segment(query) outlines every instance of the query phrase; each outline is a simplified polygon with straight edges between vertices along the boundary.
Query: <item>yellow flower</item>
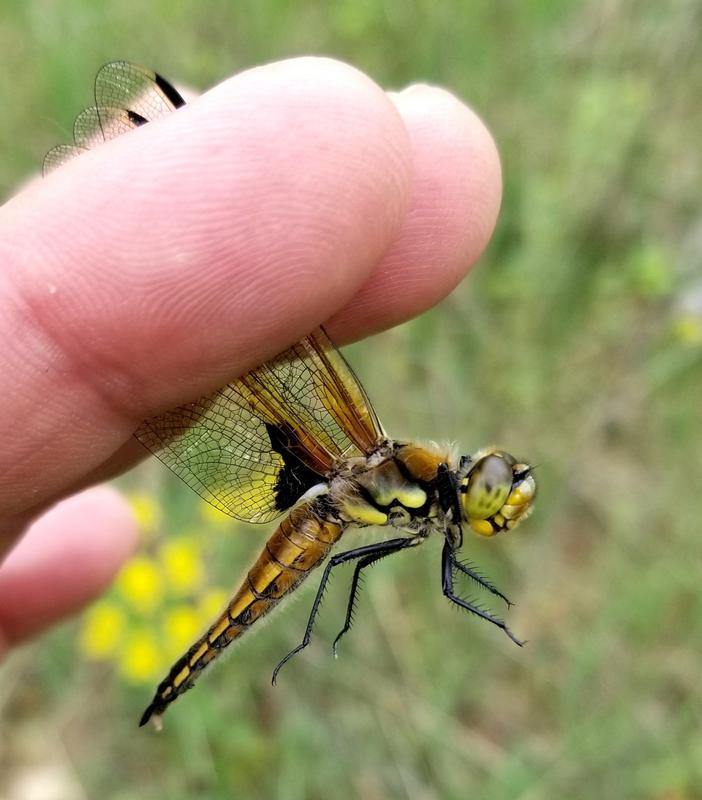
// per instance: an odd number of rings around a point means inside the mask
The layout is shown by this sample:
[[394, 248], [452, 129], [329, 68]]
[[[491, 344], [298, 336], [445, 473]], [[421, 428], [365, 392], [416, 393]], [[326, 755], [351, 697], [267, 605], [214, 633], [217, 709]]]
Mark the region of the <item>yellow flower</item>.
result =
[[161, 673], [164, 671], [164, 659], [155, 637], [146, 630], [138, 630], [130, 635], [121, 651], [118, 662], [119, 671], [130, 683], [152, 683], [162, 677]]
[[140, 613], [148, 613], [153, 611], [161, 602], [163, 595], [163, 578], [154, 561], [146, 557], [138, 556], [129, 560], [118, 576], [116, 583], [118, 590], [132, 607]]
[[167, 541], [160, 549], [160, 556], [166, 578], [171, 587], [176, 591], [182, 593], [192, 592], [203, 583], [204, 571], [198, 548], [194, 540], [184, 537]]
[[206, 626], [210, 625], [223, 611], [229, 598], [229, 594], [223, 589], [218, 587], [209, 589], [203, 596], [198, 604], [198, 613], [203, 624]]
[[127, 498], [140, 530], [143, 532], [152, 532], [160, 526], [162, 519], [162, 515], [160, 506], [152, 496], [144, 492], [135, 492], [129, 494]]
[[110, 658], [117, 652], [123, 638], [127, 623], [125, 614], [119, 606], [111, 601], [105, 600], [95, 604], [86, 613], [80, 633], [79, 645], [82, 652], [90, 659], [98, 660]]
[[203, 521], [215, 527], [224, 527], [230, 525], [232, 521], [230, 517], [219, 510], [206, 501], [202, 501], [199, 505], [199, 513]]
[[702, 343], [702, 317], [692, 314], [687, 314], [676, 320], [674, 331], [677, 338], [687, 344], [694, 345]]
[[164, 623], [165, 633], [169, 654], [174, 658], [180, 656], [198, 637], [204, 630], [200, 617], [194, 609], [184, 605], [174, 607], [167, 612]]

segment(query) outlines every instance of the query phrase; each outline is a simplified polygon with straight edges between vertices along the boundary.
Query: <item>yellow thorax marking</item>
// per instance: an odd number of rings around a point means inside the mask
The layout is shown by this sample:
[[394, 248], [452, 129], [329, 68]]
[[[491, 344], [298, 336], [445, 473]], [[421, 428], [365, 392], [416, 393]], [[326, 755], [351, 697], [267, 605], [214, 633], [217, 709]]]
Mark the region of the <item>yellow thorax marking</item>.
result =
[[346, 501], [343, 505], [343, 510], [348, 517], [353, 521], [362, 525], [375, 525], [382, 526], [387, 524], [388, 518], [387, 514], [366, 503], [359, 499], [352, 501]]
[[423, 489], [416, 484], [407, 481], [400, 472], [394, 461], [389, 460], [361, 476], [359, 482], [371, 495], [379, 505], [389, 507], [396, 502], [407, 508], [419, 508], [427, 502], [427, 496]]

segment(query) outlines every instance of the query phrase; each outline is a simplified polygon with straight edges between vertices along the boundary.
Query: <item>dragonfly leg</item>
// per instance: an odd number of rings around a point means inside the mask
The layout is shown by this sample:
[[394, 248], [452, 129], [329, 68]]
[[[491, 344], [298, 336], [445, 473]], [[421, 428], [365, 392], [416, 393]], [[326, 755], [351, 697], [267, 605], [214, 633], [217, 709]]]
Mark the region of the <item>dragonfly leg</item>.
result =
[[283, 665], [310, 643], [312, 631], [325, 589], [332, 570], [339, 565], [353, 560], [374, 557], [382, 557], [390, 553], [408, 546], [414, 543], [414, 538], [398, 538], [353, 549], [336, 555], [331, 558], [325, 567], [310, 613], [302, 642], [292, 650], [278, 663], [273, 672], [271, 684], [275, 685], [278, 674]]
[[482, 608], [459, 597], [454, 593], [453, 584], [453, 571], [456, 564], [453, 550], [447, 540], [442, 551], [442, 592], [453, 603], [467, 611], [491, 623], [500, 629], [516, 644], [520, 646], [524, 644], [513, 634], [504, 621]]
[[353, 575], [344, 625], [332, 644], [333, 655], [337, 656], [337, 645], [342, 636], [349, 631], [353, 623], [353, 615], [357, 598], [361, 573], [366, 568], [389, 555], [402, 549], [419, 544], [425, 537], [416, 537], [409, 539], [405, 538], [392, 540], [381, 543], [385, 548], [359, 559], [356, 564]]
[[510, 608], [513, 604], [494, 584], [470, 566], [458, 560], [452, 549], [451, 556], [453, 567], [473, 580], [482, 587], [501, 599], [506, 603]]

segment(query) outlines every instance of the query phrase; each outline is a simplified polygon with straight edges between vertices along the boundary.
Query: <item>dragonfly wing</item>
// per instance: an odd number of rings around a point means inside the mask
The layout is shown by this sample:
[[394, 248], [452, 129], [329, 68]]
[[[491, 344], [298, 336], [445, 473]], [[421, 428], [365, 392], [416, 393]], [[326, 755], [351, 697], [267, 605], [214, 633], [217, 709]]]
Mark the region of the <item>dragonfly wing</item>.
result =
[[268, 522], [283, 511], [276, 506], [276, 482], [285, 465], [283, 457], [273, 448], [264, 422], [253, 413], [234, 383], [207, 396], [145, 421], [135, 434], [139, 440], [189, 486], [218, 510], [240, 519], [255, 522]]
[[[270, 416], [296, 439], [296, 445], [301, 459], [312, 467], [327, 463], [330, 454], [333, 460], [356, 453], [363, 454], [372, 451], [384, 437], [384, 433], [365, 391], [345, 360], [329, 339], [323, 329], [319, 328], [292, 347], [242, 378], [240, 382], [251, 405], [264, 415]], [[324, 450], [317, 459], [316, 450]]]
[[280, 355], [210, 395], [144, 422], [135, 435], [140, 441], [202, 497], [224, 513], [253, 522], [267, 522], [295, 503], [308, 488], [322, 481], [340, 459], [372, 451], [385, 435], [362, 387], [321, 328]]
[[85, 148], [73, 145], [61, 144], [50, 149], [44, 158], [42, 168], [42, 174], [45, 176], [52, 172], [86, 151]]
[[119, 108], [130, 109], [149, 122], [168, 114], [184, 105], [185, 101], [177, 90], [172, 85], [156, 72], [135, 65], [125, 61], [115, 61], [104, 65], [98, 72], [95, 82], [95, 103], [98, 108]]
[[60, 145], [50, 150], [43, 162], [43, 174], [46, 175], [84, 152], [146, 123], [170, 113], [186, 103], [174, 87], [155, 72], [121, 61], [105, 64], [98, 73], [95, 84], [95, 106], [86, 109], [79, 114], [74, 123], [74, 145]]

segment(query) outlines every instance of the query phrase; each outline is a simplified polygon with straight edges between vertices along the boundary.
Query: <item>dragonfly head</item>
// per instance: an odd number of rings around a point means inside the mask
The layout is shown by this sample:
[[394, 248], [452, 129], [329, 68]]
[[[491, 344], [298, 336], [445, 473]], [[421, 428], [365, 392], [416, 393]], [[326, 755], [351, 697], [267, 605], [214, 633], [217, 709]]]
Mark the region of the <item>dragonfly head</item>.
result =
[[536, 486], [531, 467], [527, 464], [519, 462], [509, 453], [493, 448], [480, 451], [471, 458], [462, 459], [459, 476], [460, 503], [464, 522], [476, 533], [488, 537], [506, 530], [512, 530], [531, 513], [536, 492]]

